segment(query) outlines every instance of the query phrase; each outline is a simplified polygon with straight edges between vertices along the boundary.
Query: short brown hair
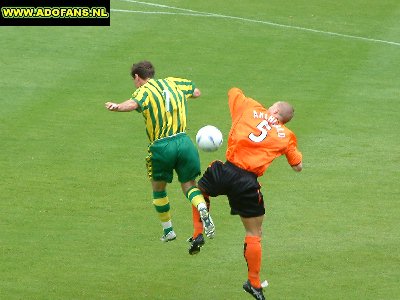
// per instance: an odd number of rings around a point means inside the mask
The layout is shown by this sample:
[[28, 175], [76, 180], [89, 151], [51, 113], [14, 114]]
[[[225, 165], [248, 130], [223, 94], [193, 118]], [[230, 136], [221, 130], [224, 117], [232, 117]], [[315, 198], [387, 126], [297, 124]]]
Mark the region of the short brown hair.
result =
[[278, 114], [280, 115], [281, 119], [280, 121], [284, 124], [288, 122], [293, 118], [294, 114], [294, 109], [292, 105], [287, 102], [281, 101], [277, 102], [276, 103], [278, 110]]
[[136, 73], [140, 78], [145, 79], [150, 78], [154, 78], [155, 73], [155, 69], [151, 62], [149, 61], [141, 61], [137, 63], [132, 65], [131, 72], [131, 76], [134, 77]]

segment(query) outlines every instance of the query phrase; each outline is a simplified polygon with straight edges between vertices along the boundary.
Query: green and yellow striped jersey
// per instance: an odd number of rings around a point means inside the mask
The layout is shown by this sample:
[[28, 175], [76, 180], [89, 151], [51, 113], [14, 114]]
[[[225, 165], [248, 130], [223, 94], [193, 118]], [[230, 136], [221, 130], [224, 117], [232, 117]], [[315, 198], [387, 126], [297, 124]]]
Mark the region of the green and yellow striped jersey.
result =
[[185, 132], [186, 128], [187, 108], [187, 98], [192, 97], [195, 87], [194, 83], [190, 80], [181, 78], [170, 77], [156, 80], [151, 79], [146, 83], [134, 92], [131, 99], [137, 102], [139, 106], [137, 111], [142, 113], [145, 119], [146, 131], [150, 142], [173, 135], [178, 133]]

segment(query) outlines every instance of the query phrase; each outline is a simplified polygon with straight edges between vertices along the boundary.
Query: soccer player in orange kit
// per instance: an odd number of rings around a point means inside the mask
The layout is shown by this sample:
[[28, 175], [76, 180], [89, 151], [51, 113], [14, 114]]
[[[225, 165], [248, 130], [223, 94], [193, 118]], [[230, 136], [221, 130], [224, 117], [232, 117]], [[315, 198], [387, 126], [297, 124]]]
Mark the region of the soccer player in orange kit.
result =
[[[244, 242], [244, 255], [248, 268], [248, 279], [243, 285], [244, 290], [249, 293], [256, 299], [261, 300], [265, 299], [261, 285], [260, 275], [262, 252], [261, 242], [262, 232], [262, 224], [265, 212], [263, 197], [258, 179], [263, 174], [274, 159], [282, 155], [286, 156], [287, 161], [294, 171], [300, 172], [302, 168], [302, 154], [297, 148], [297, 140], [295, 134], [284, 125], [292, 119], [294, 112], [293, 107], [287, 102], [277, 102], [267, 109], [254, 99], [246, 97], [239, 88], [231, 88], [228, 93], [229, 105], [232, 121], [232, 126], [230, 130], [226, 155], [227, 162], [213, 161], [197, 183], [205, 198], [227, 195], [232, 215], [239, 215], [246, 231]], [[196, 254], [204, 244], [204, 239], [202, 234], [203, 228], [198, 211], [194, 208], [193, 212], [194, 232], [193, 236], [188, 240], [191, 244], [188, 254]]]

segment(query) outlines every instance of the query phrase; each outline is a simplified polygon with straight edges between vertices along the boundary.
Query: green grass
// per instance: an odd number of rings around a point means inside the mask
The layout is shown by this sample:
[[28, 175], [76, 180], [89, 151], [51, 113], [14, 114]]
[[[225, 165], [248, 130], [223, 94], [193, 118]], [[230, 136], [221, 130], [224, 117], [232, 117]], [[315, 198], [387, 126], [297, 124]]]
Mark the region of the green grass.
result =
[[[146, 58], [154, 62], [158, 77], [173, 75], [194, 79], [204, 96], [190, 102], [188, 133], [193, 139], [198, 128], [211, 123], [222, 129], [226, 141], [230, 125], [226, 94], [230, 87], [237, 86], [266, 105], [283, 98], [294, 104], [297, 115], [289, 125], [297, 134], [300, 148], [304, 156], [304, 171], [299, 174], [294, 173], [282, 158], [278, 159], [261, 179], [267, 210], [264, 227], [262, 276], [271, 282], [265, 293], [271, 299], [400, 299], [400, 228], [399, 179], [400, 147], [398, 136], [400, 59], [400, 4], [393, 0], [324, 3], [320, 1], [204, 1], [193, 3], [171, 0], [161, 4], [238, 18], [112, 12], [111, 27], [1, 27], [0, 126], [1, 147], [0, 162], [0, 299], [199, 299], [250, 299], [240, 288], [247, 275], [242, 253], [244, 231], [238, 218], [230, 216], [226, 198], [221, 197], [213, 201], [213, 217], [217, 227], [217, 237], [206, 244], [199, 256], [189, 257], [185, 240], [191, 233], [191, 211], [176, 181], [168, 187], [178, 239], [175, 243], [160, 244], [161, 228], [151, 203], [151, 189], [146, 177], [144, 159], [148, 148], [142, 117], [137, 113], [118, 114], [107, 112], [102, 103], [111, 100], [127, 100], [133, 89], [128, 69], [133, 62]], [[113, 0], [111, 8], [134, 10], [185, 12], [169, 9]], [[224, 148], [214, 153], [201, 153], [203, 170], [214, 159], [224, 159]], [[295, 27], [279, 27], [250, 20], [271, 22]], [[313, 33], [299, 27], [319, 30]], [[350, 36], [330, 35], [327, 31]]]

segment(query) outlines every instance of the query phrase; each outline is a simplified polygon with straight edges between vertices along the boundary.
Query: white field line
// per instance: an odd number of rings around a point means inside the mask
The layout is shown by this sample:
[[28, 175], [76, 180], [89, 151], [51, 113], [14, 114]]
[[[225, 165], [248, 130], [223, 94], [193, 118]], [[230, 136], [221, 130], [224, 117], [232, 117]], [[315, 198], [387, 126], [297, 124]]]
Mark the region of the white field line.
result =
[[109, 9], [112, 11], [119, 12], [132, 13], [145, 14], [149, 14], [168, 15], [175, 15], [194, 16], [202, 16], [200, 17], [208, 16], [208, 15], [196, 13], [182, 13], [163, 11], [139, 11], [133, 10], [115, 9]]
[[120, 12], [134, 13], [141, 14], [155, 14], [176, 15], [195, 16], [206, 17], [210, 17], [230, 19], [242, 21], [247, 22], [263, 24], [277, 27], [286, 28], [310, 32], [326, 35], [335, 36], [345, 38], [362, 40], [370, 42], [380, 43], [392, 45], [396, 46], [400, 46], [400, 42], [395, 42], [384, 40], [351, 35], [319, 30], [304, 27], [287, 25], [266, 21], [252, 19], [233, 16], [197, 11], [189, 9], [182, 8], [170, 6], [147, 2], [138, 1], [134, 0], [119, 0], [122, 1], [140, 4], [144, 5], [157, 7], [166, 9], [170, 9], [182, 11], [181, 13], [176, 12], [160, 11], [143, 11], [131, 10], [115, 9], [111, 9], [111, 11]]

